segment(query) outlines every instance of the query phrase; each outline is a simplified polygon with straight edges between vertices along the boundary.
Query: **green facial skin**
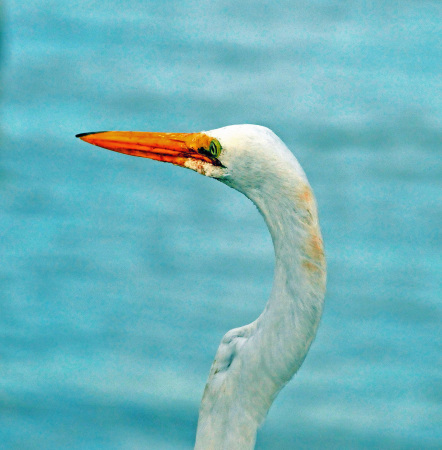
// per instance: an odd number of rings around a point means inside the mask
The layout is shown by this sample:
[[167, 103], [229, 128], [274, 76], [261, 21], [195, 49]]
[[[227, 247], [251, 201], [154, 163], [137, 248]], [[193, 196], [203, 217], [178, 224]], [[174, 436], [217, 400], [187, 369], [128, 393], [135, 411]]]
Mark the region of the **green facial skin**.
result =
[[216, 159], [220, 154], [222, 149], [221, 145], [218, 140], [214, 139], [213, 138], [208, 149], [206, 148], [202, 148], [198, 149], [199, 152], [207, 155], [211, 157]]
[[216, 158], [220, 155], [222, 147], [218, 140], [214, 139], [213, 139], [210, 144], [209, 151], [210, 155]]

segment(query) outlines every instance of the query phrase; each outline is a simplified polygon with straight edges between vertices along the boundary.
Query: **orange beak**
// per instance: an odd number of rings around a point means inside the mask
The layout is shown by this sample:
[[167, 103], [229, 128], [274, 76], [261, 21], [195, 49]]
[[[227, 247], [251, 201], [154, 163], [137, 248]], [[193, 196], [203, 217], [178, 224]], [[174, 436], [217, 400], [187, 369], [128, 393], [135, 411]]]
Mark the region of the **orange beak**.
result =
[[115, 131], [84, 133], [76, 135], [80, 139], [91, 144], [117, 152], [171, 163], [182, 167], [188, 159], [203, 161], [217, 166], [221, 166], [220, 162], [210, 154], [209, 150], [214, 139], [202, 133], [169, 133], [147, 132]]

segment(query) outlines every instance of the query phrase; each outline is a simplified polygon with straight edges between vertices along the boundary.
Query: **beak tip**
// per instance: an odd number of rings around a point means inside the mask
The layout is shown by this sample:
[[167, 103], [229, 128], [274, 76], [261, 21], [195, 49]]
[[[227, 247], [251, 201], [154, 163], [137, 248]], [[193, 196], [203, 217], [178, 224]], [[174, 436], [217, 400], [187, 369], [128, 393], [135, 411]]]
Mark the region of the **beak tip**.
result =
[[92, 132], [82, 133], [75, 135], [76, 138], [80, 138], [81, 139], [89, 135], [97, 134], [102, 133], [108, 132], [106, 131], [99, 131], [97, 132]]

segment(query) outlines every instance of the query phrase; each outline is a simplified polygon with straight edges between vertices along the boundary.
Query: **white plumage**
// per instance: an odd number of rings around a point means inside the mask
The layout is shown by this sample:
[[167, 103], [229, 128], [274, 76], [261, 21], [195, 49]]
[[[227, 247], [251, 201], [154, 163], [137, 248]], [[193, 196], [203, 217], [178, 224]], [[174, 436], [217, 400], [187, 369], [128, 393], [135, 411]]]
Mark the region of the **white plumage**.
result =
[[315, 336], [322, 312], [326, 278], [326, 268], [315, 200], [305, 174], [297, 160], [280, 139], [269, 128], [253, 125], [235, 125], [200, 133], [187, 134], [112, 132], [79, 135], [83, 140], [116, 151], [174, 163], [218, 180], [244, 194], [255, 204], [264, 218], [272, 237], [275, 253], [275, 270], [273, 286], [269, 300], [262, 314], [251, 324], [229, 331], [223, 338], [216, 354], [205, 389], [201, 405], [195, 446], [195, 450], [245, 450], [254, 448], [257, 429], [264, 419], [275, 397], [300, 367]]
[[257, 429], [265, 417], [270, 406], [278, 393], [300, 367], [315, 335], [321, 315], [325, 290], [325, 263], [315, 201], [304, 172], [296, 159], [280, 139], [267, 128], [250, 125], [241, 125], [212, 130], [206, 133], [218, 139], [224, 149], [219, 159], [226, 168], [222, 175], [207, 173], [247, 196], [256, 206], [265, 219], [273, 240], [276, 261], [273, 287], [269, 301], [260, 317], [251, 324], [229, 331], [222, 340], [214, 360], [202, 401], [195, 448], [199, 450], [216, 449], [250, 449], [254, 447]]

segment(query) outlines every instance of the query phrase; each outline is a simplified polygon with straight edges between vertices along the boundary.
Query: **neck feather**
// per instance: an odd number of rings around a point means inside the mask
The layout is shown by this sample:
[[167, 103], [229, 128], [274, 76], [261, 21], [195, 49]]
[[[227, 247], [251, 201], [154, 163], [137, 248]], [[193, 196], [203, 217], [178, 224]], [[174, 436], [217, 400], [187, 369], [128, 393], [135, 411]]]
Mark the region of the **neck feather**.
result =
[[274, 282], [270, 298], [264, 310], [257, 320], [247, 326], [229, 331], [222, 340], [213, 363], [202, 401], [195, 449], [253, 449], [257, 430], [278, 393], [300, 367], [314, 338], [322, 312], [326, 276], [325, 263], [315, 201], [306, 179], [293, 181], [277, 188], [261, 189], [257, 192], [246, 192], [247, 196], [255, 203], [265, 220], [271, 234], [275, 251], [275, 267]]

